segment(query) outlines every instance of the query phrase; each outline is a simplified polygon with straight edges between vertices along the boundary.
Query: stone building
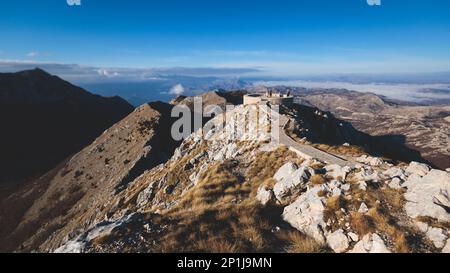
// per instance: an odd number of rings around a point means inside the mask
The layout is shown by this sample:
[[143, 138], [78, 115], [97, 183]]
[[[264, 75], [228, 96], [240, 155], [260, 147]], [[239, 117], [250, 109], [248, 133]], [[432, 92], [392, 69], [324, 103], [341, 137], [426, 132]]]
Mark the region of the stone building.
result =
[[245, 95], [243, 100], [245, 105], [260, 104], [264, 104], [268, 103], [272, 105], [284, 105], [288, 106], [293, 104], [294, 100], [294, 97], [289, 94], [290, 93], [286, 94], [277, 93], [273, 94], [272, 92], [268, 92], [264, 94], [257, 94], [259, 93]]

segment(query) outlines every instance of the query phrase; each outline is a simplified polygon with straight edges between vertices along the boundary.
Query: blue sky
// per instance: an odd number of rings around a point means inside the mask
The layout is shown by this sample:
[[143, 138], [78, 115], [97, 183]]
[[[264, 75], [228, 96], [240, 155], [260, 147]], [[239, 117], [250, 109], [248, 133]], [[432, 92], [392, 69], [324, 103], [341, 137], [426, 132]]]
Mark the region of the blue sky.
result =
[[259, 73], [277, 76], [334, 73], [381, 73], [450, 71], [450, 0], [382, 0], [382, 5], [377, 7], [369, 6], [365, 0], [276, 0], [172, 0], [156, 1], [82, 0], [82, 5], [78, 7], [67, 6], [66, 0], [7, 0], [0, 3], [0, 60], [4, 63], [38, 63], [77, 64], [83, 67], [124, 68], [166, 68], [170, 67], [247, 68], [257, 69]]

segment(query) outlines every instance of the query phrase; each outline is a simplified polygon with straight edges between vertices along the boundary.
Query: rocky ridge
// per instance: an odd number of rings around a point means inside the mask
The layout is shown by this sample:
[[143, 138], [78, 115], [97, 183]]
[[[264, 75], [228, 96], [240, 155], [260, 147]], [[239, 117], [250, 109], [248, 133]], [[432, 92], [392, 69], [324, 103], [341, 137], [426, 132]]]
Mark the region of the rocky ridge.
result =
[[[285, 252], [319, 252], [324, 251], [370, 253], [383, 252], [449, 252], [449, 200], [450, 174], [417, 162], [394, 164], [383, 159], [365, 155], [355, 158], [355, 167], [342, 167], [325, 163], [318, 159], [304, 159], [284, 147], [268, 142], [267, 128], [272, 126], [267, 116], [258, 114], [258, 119], [249, 118], [251, 112], [248, 106], [239, 106], [231, 112], [216, 117], [207, 124], [208, 131], [198, 131], [185, 140], [166, 163], [146, 170], [109, 199], [104, 200], [103, 208], [97, 211], [88, 225], [77, 223], [58, 232], [59, 236], [53, 236], [40, 246], [40, 251], [73, 252], [178, 252], [189, 251], [212, 252]], [[227, 126], [221, 127], [223, 117], [238, 121], [246, 130], [235, 130]], [[241, 137], [236, 140], [236, 133]]]

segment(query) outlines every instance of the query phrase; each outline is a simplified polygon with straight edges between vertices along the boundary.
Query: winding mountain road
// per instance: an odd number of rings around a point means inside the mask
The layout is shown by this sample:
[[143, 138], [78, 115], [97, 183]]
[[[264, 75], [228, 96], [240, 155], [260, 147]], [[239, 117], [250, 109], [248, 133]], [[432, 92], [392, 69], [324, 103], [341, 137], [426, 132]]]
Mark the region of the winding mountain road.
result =
[[305, 158], [316, 158], [330, 164], [336, 164], [340, 166], [348, 166], [353, 167], [354, 165], [353, 163], [347, 160], [331, 154], [318, 149], [308, 145], [301, 144], [292, 139], [291, 137], [286, 134], [285, 128], [288, 122], [289, 122], [289, 118], [284, 115], [280, 115], [279, 120], [280, 134], [279, 139], [280, 143], [285, 145], [295, 152], [299, 154]]
[[[316, 158], [329, 164], [336, 164], [343, 167], [345, 166], [354, 167], [354, 163], [349, 161], [345, 159], [329, 153], [323, 151], [308, 145], [301, 144], [296, 141], [286, 134], [285, 128], [290, 120], [287, 116], [278, 113], [274, 111], [270, 110], [273, 115], [278, 115], [279, 137], [279, 142], [298, 154], [302, 157], [308, 159]], [[270, 115], [266, 110], [262, 107], [263, 111]]]

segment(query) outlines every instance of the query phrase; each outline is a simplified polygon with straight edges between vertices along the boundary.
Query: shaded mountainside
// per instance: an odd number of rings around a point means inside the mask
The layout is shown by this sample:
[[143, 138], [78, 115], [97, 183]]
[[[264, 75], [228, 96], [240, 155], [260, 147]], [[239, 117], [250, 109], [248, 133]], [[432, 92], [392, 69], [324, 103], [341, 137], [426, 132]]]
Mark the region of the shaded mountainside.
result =
[[374, 136], [391, 135], [395, 143], [404, 144], [410, 148], [419, 151], [423, 157], [437, 167], [445, 169], [450, 167], [450, 105], [436, 105], [430, 106], [414, 105], [397, 101], [391, 101], [374, 94], [339, 90], [339, 91], [321, 90], [323, 91], [304, 91], [296, 93], [299, 97], [299, 103], [317, 107], [322, 110], [331, 112], [339, 118], [349, 122], [359, 130]]
[[[137, 177], [144, 171], [152, 168], [170, 158], [178, 144], [171, 140], [170, 133], [171, 127], [174, 120], [169, 116], [173, 106], [160, 102], [142, 105], [124, 119], [107, 130], [91, 144], [75, 155], [69, 160], [47, 174], [39, 181], [5, 199], [1, 205], [0, 221], [5, 228], [1, 231], [1, 241], [2, 251], [12, 250], [17, 248], [24, 251], [36, 249], [40, 244], [51, 236], [58, 236], [58, 232], [70, 230], [74, 226], [73, 222], [82, 225], [77, 228], [87, 228], [101, 211], [105, 210], [105, 206], [112, 197], [127, 187], [129, 183]], [[12, 204], [24, 204], [16, 207], [11, 207]]]
[[77, 152], [90, 143], [106, 129], [133, 111], [134, 107], [119, 97], [107, 98], [92, 94], [57, 77], [51, 75], [39, 69], [14, 73], [0, 73], [0, 122], [2, 126], [2, 133], [0, 137], [0, 162], [2, 169], [0, 176], [0, 186], [5, 187], [12, 183], [28, 179], [33, 176], [41, 174], [51, 169], [68, 156]]

